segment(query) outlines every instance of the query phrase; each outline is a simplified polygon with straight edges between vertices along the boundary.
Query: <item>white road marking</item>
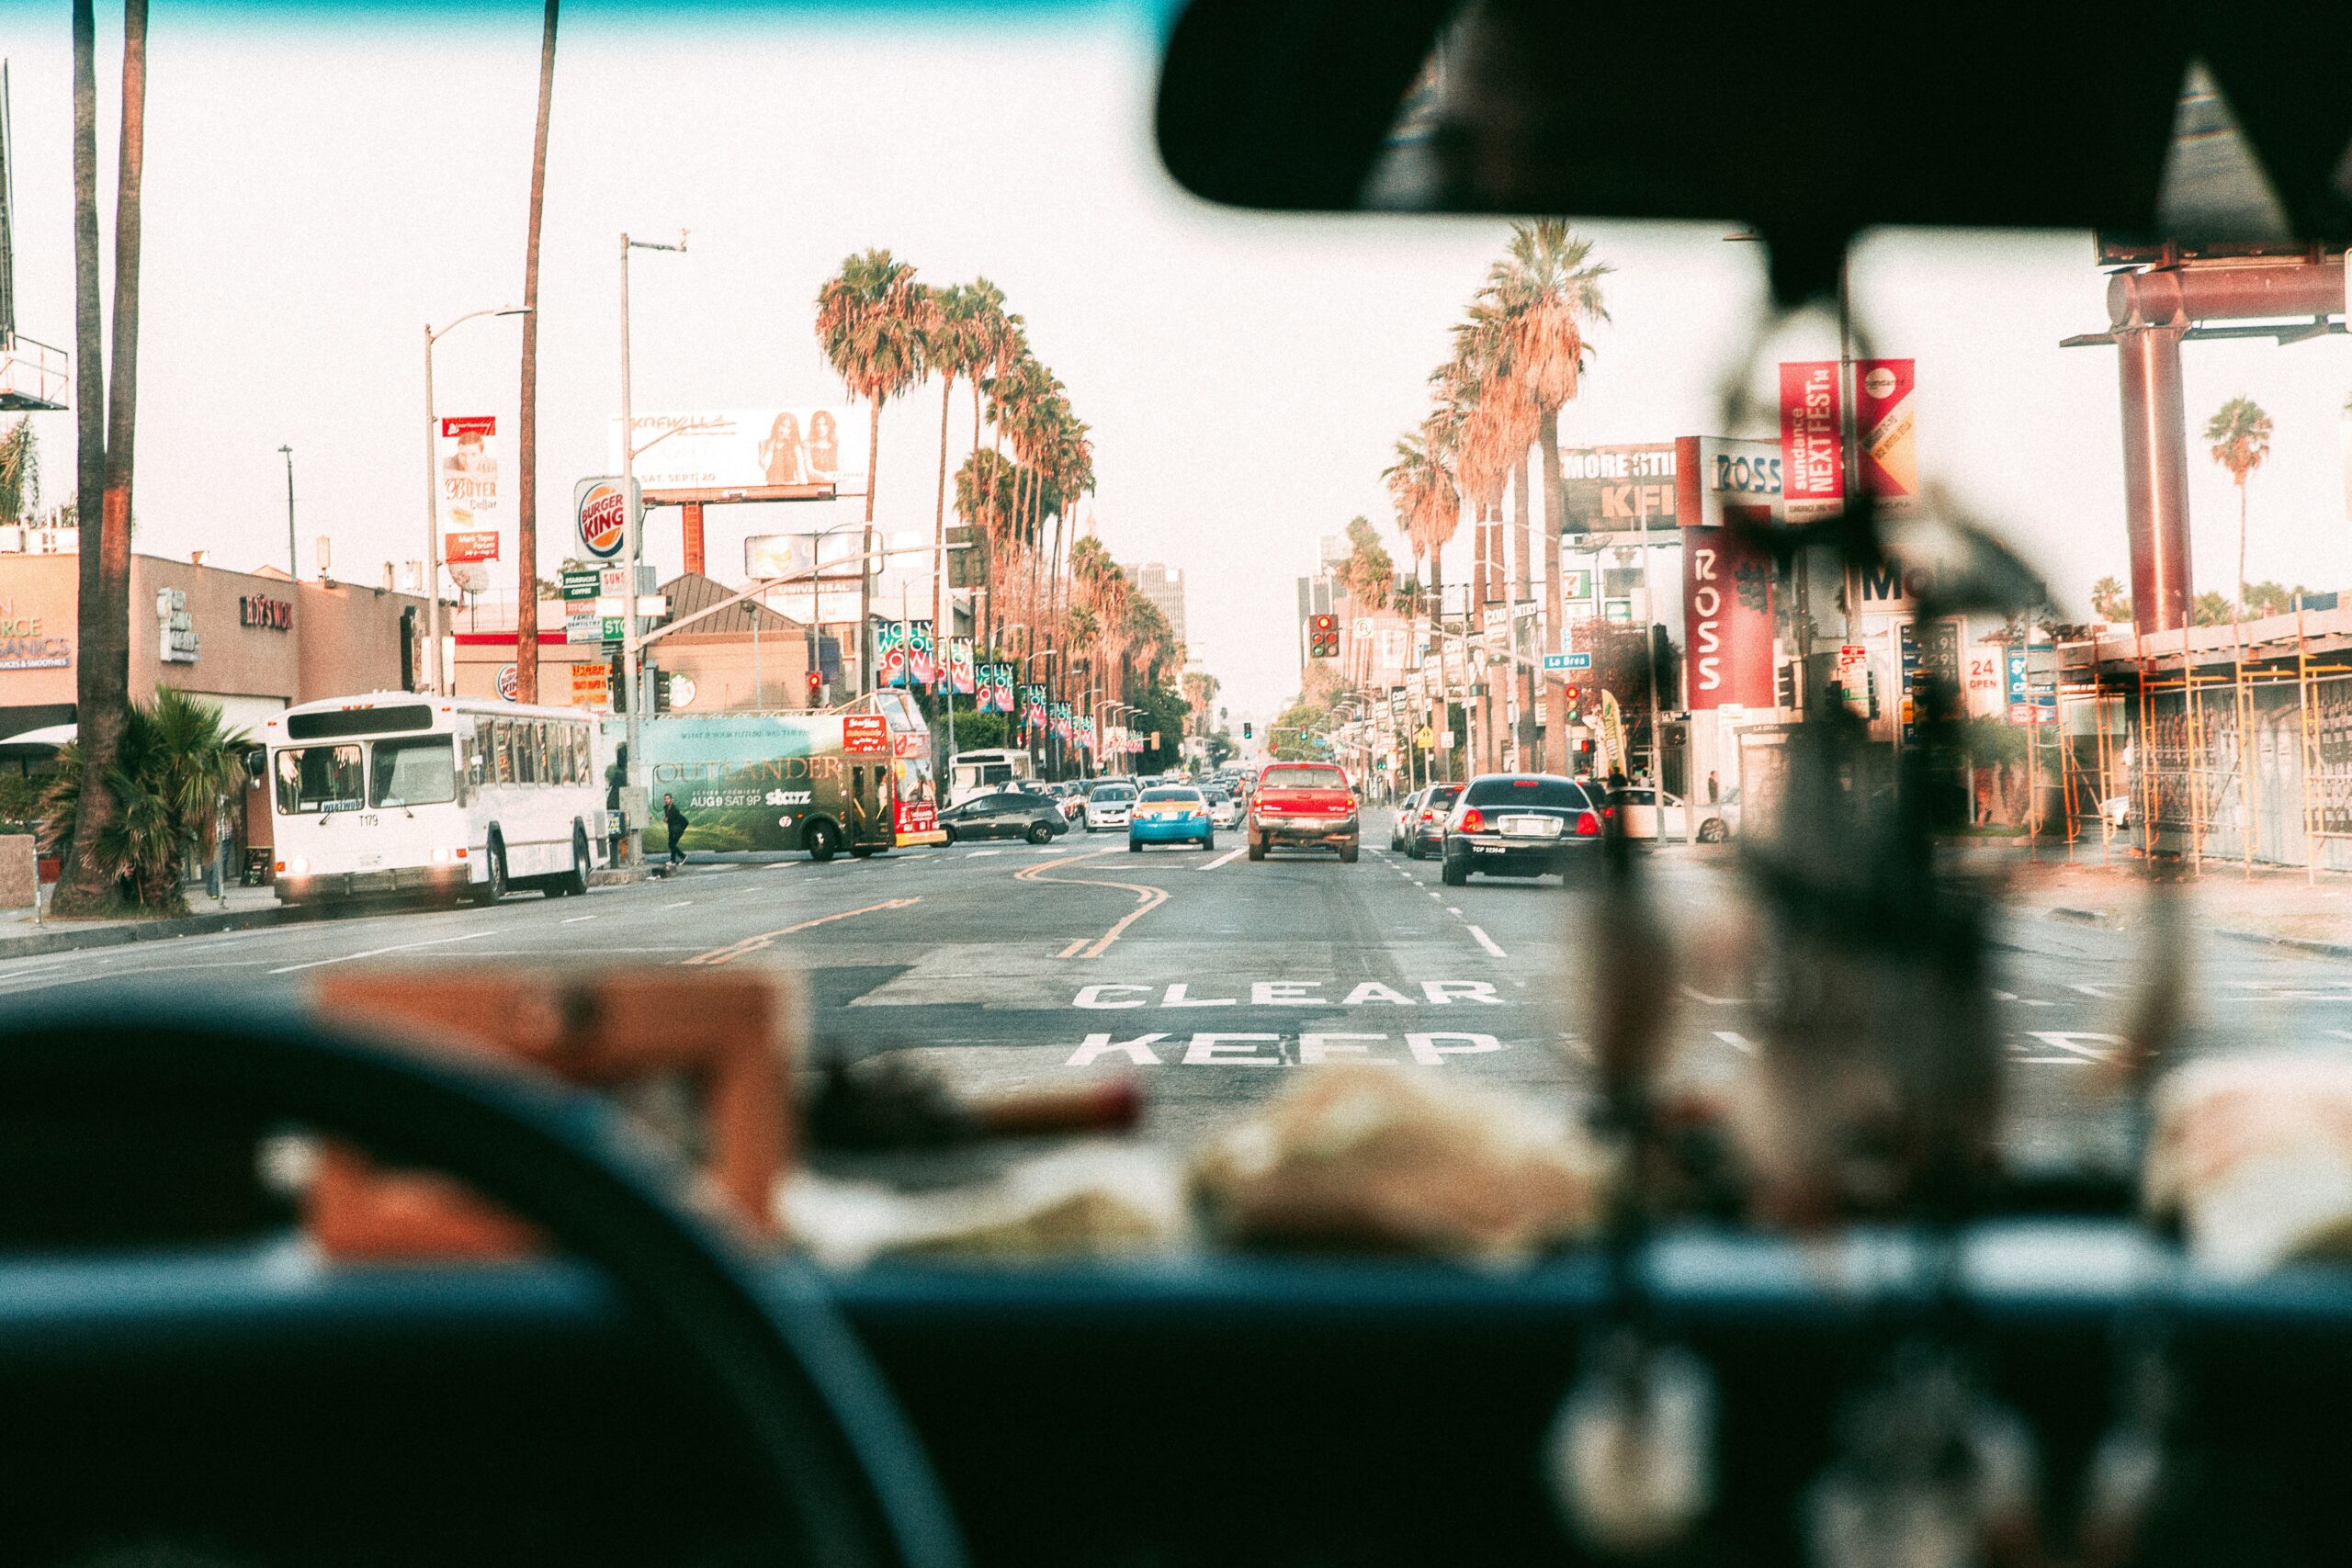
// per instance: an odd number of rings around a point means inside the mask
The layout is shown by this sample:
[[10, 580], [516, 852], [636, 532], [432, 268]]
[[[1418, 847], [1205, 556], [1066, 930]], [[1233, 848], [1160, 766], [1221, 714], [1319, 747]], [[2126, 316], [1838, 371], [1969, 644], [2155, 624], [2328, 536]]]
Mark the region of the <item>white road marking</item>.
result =
[[584, 915], [582, 916], [567, 918], [560, 923], [570, 924], [595, 919], [600, 917], [594, 915]]
[[1476, 924], [1472, 924], [1467, 927], [1471, 934], [1489, 954], [1497, 958], [1505, 958], [1509, 955], [1482, 928]]
[[391, 953], [481, 939], [502, 933], [492, 931], [481, 931], [455, 936], [386, 946], [348, 954], [301, 963], [271, 969], [268, 973], [274, 976], [334, 964], [357, 961]]
[[1246, 845], [1232, 850], [1195, 868], [1204, 871], [1219, 867], [1246, 853]]
[[1742, 1034], [1730, 1031], [1713, 1031], [1713, 1037], [1726, 1045], [1746, 1055], [1754, 1055], [1757, 1048], [1754, 1043]]
[[682, 899], [663, 906], [663, 908], [674, 909], [690, 906], [694, 900], [691, 899]]
[[1001, 848], [985, 848], [969, 851], [965, 858], [980, 858], [1001, 854], [1005, 852]]
[[1446, 906], [1447, 912], [1458, 916], [1463, 912], [1459, 907]]

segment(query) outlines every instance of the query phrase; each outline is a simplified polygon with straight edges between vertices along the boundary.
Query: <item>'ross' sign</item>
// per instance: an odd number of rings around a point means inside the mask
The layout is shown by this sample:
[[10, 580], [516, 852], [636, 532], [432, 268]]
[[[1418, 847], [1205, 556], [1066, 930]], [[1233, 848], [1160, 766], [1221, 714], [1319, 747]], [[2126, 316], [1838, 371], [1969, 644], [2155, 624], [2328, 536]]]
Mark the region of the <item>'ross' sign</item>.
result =
[[[1770, 709], [1776, 702], [1773, 654], [1772, 561], [1731, 528], [1700, 527], [1684, 530], [1684, 607], [1688, 643], [1686, 672], [1688, 705], [1693, 711], [1730, 706]], [[1724, 507], [1729, 520], [1741, 521], [1737, 505]]]

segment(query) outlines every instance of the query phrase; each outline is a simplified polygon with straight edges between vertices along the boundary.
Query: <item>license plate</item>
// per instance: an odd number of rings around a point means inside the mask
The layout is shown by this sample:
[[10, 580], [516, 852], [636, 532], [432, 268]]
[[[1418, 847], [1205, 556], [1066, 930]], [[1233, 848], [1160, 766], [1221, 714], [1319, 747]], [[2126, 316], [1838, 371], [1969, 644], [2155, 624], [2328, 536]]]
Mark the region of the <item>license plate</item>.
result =
[[1532, 839], [1559, 837], [1563, 826], [1556, 818], [1546, 817], [1518, 816], [1502, 818], [1500, 824], [1503, 836]]

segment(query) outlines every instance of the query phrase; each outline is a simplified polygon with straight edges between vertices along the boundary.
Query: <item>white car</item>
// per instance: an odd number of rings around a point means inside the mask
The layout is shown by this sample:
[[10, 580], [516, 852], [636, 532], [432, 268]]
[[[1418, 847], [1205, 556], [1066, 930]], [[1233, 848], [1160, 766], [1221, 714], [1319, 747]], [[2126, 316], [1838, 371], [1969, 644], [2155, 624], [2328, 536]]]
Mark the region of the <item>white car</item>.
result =
[[[1659, 814], [1657, 807], [1657, 797], [1648, 786], [1634, 786], [1614, 792], [1609, 797], [1627, 839], [1643, 840], [1659, 838]], [[1702, 808], [1697, 829], [1698, 842], [1720, 843], [1731, 837], [1739, 814], [1736, 790], [1730, 798], [1718, 805]], [[1682, 798], [1669, 792], [1663, 795], [1664, 841], [1684, 841], [1690, 837], [1688, 808]]]
[[1084, 826], [1088, 832], [1126, 829], [1131, 819], [1137, 791], [1133, 786], [1121, 783], [1102, 784], [1088, 795], [1083, 812]]
[[1242, 809], [1239, 803], [1232, 794], [1220, 790], [1208, 795], [1212, 823], [1218, 828], [1238, 827]]

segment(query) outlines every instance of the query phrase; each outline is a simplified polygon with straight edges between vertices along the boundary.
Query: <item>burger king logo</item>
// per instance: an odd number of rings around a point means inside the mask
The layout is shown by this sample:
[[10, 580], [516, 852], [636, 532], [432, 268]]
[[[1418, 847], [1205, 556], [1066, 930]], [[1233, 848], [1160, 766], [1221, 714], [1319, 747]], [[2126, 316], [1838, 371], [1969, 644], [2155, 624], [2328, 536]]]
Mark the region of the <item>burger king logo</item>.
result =
[[611, 479], [582, 480], [577, 498], [577, 526], [582, 546], [592, 558], [610, 560], [620, 555], [626, 537], [627, 510], [623, 487]]

